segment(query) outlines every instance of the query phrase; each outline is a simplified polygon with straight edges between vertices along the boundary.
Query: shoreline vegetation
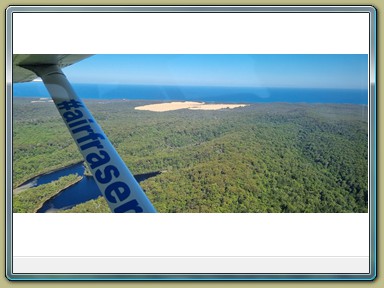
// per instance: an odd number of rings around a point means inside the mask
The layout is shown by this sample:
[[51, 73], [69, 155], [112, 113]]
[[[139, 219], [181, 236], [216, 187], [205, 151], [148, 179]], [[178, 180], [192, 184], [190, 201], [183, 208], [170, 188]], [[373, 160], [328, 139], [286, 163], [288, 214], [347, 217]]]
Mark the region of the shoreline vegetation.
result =
[[71, 208], [66, 210], [61, 210], [57, 212], [64, 213], [111, 213], [111, 211], [104, 197], [101, 196], [96, 199], [88, 201], [84, 203], [81, 203]]
[[62, 177], [60, 179], [46, 184], [40, 185], [37, 187], [28, 188], [21, 193], [13, 196], [13, 213], [35, 213], [43, 206], [46, 201], [48, 201], [60, 193], [67, 188], [77, 183], [82, 180], [82, 176], [78, 176], [76, 173], [71, 175]]
[[61, 164], [56, 164], [58, 165], [48, 167], [41, 170], [37, 173], [36, 174], [32, 174], [32, 173], [20, 180], [16, 179], [13, 180], [13, 191], [18, 190], [16, 189], [20, 188], [33, 179], [54, 172], [61, 170], [65, 168], [73, 166], [83, 162], [85, 161], [76, 159], [73, 161], [69, 161], [65, 163]]
[[[135, 108], [162, 104], [157, 101], [135, 100], [108, 100], [104, 101], [86, 100], [87, 105], [133, 174], [142, 174], [148, 171], [169, 171], [143, 181], [141, 185], [159, 212], [193, 212], [304, 213], [366, 213], [368, 209], [368, 105], [352, 104], [268, 103], [250, 103], [236, 109], [204, 110], [182, 108], [161, 113], [148, 113]], [[14, 100], [13, 127], [13, 181], [15, 186], [39, 175], [48, 173], [52, 168], [57, 170], [84, 161], [54, 106], [39, 102], [31, 103], [31, 98], [15, 98]], [[100, 198], [78, 205], [64, 212], [108, 212], [105, 199]], [[14, 196], [14, 212], [21, 212], [21, 208], [33, 212], [25, 198], [21, 197], [26, 191]], [[46, 194], [63, 189], [71, 181], [60, 179], [55, 188], [43, 189]], [[36, 197], [31, 194], [41, 194], [28, 192], [29, 197]], [[27, 190], [40, 188], [51, 183]]]
[[[70, 168], [81, 163], [84, 163], [84, 166], [87, 167], [84, 162], [84, 160], [81, 160], [65, 166], [60, 167], [60, 166], [54, 167], [56, 168], [50, 167], [46, 169], [48, 170], [43, 170], [43, 172], [41, 172], [31, 177], [27, 180], [16, 186], [14, 183], [15, 188], [13, 189], [13, 193], [14, 195], [18, 194], [26, 189], [30, 188], [34, 188], [30, 186], [34, 184], [26, 184], [32, 181], [33, 179], [49, 174], [68, 168]], [[84, 172], [89, 172], [89, 174], [84, 174], [84, 176], [92, 176], [89, 171], [87, 170]]]

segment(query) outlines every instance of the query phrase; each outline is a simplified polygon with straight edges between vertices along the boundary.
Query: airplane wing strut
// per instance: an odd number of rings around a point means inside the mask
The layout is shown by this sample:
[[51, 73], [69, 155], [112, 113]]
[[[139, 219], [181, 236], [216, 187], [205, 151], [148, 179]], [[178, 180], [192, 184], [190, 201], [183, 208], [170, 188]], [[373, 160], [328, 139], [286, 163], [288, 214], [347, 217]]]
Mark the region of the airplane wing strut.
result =
[[143, 212], [150, 213], [156, 211], [150, 201], [109, 140], [95, 120], [85, 105], [77, 95], [59, 66], [55, 64], [35, 64], [31, 65], [18, 65], [23, 68], [32, 71], [42, 79], [66, 125], [76, 143], [86, 162], [87, 162], [96, 182], [108, 204], [112, 212], [120, 213], [125, 212], [130, 212], [139, 213]]

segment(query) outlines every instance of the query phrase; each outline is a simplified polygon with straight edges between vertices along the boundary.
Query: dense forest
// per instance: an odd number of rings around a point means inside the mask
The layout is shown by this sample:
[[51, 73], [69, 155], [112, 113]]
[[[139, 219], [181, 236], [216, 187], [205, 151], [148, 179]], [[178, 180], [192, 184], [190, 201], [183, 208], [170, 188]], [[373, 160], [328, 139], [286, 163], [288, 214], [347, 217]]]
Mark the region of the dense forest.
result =
[[[132, 172], [138, 174], [156, 171], [165, 171], [159, 175], [143, 181], [141, 185], [159, 212], [301, 212], [368, 212], [368, 118], [366, 105], [334, 104], [254, 103], [246, 107], [213, 111], [185, 110], [163, 112], [137, 111], [134, 107], [149, 103], [145, 101], [102, 100], [90, 100], [86, 104]], [[13, 98], [13, 183], [14, 187], [39, 174], [80, 161], [82, 158], [53, 103], [31, 103], [31, 98]], [[64, 212], [108, 212], [106, 202], [102, 198], [84, 203]], [[25, 191], [13, 198], [20, 198]]]

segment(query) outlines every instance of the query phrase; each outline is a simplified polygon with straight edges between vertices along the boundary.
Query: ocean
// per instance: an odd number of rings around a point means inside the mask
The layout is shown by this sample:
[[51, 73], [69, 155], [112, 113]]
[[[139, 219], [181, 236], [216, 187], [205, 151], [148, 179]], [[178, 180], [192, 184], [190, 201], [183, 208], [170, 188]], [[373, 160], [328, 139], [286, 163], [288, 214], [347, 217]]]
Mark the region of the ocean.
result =
[[[139, 85], [94, 84], [75, 84], [72, 85], [78, 96], [84, 99], [116, 99], [139, 100], [180, 101], [195, 101], [221, 103], [243, 103], [276, 102], [285, 102], [298, 103], [302, 102], [311, 103], [339, 103], [362, 104], [368, 104], [368, 89], [334, 89], [312, 88], [272, 88], [238, 87], [196, 86]], [[50, 97], [42, 82], [28, 82], [30, 83], [15, 84], [13, 87], [13, 95], [17, 97]]]

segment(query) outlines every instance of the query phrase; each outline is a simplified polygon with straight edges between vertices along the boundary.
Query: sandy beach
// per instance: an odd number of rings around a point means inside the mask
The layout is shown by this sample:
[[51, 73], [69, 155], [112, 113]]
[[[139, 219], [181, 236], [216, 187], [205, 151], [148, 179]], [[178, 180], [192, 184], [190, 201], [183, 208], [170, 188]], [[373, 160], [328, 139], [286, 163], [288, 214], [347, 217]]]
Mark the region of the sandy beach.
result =
[[177, 110], [181, 109], [202, 110], [211, 110], [230, 109], [248, 106], [250, 105], [242, 104], [207, 104], [203, 102], [193, 102], [187, 101], [185, 102], [173, 102], [167, 103], [153, 104], [135, 107], [136, 110], [141, 110], [157, 112], [163, 112]]

